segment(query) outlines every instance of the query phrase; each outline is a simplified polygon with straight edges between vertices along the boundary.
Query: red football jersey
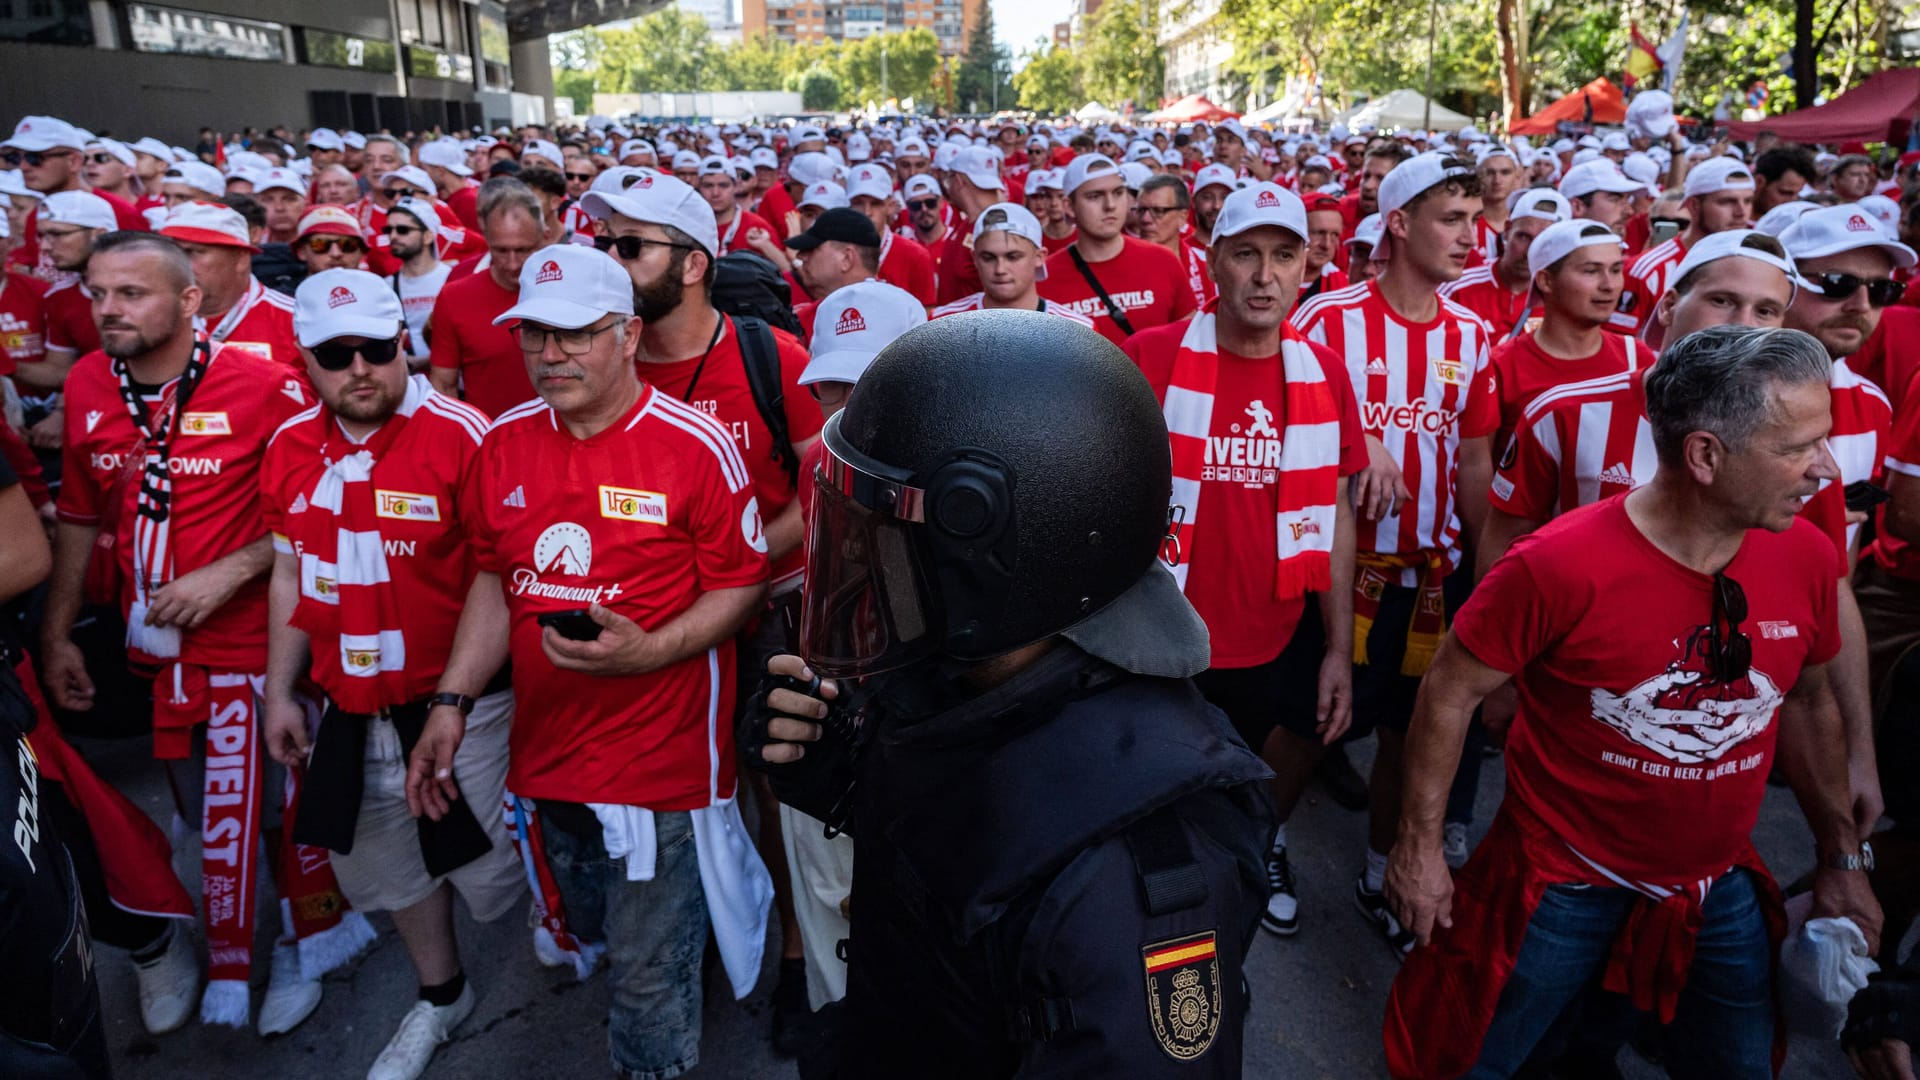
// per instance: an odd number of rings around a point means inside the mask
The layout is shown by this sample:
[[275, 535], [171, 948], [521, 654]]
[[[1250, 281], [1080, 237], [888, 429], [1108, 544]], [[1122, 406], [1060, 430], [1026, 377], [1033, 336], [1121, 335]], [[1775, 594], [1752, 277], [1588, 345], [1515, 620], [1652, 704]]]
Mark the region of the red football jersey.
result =
[[[305, 364], [300, 355], [292, 321], [294, 302], [289, 296], [268, 289], [255, 280], [236, 308], [220, 318], [206, 320], [215, 343], [243, 350], [265, 359], [276, 361], [306, 379]], [[228, 321], [238, 311], [238, 318]]]
[[[1126, 235], [1120, 253], [1111, 259], [1086, 264], [1137, 332], [1186, 318], [1198, 309], [1187, 266], [1168, 249]], [[1048, 257], [1045, 278], [1037, 284], [1040, 295], [1092, 319], [1096, 330], [1119, 346], [1129, 335], [1115, 323], [1106, 305], [1083, 276], [1073, 260], [1073, 248]]]
[[[1492, 342], [1496, 345], [1509, 339], [1525, 311], [1528, 291], [1525, 285], [1517, 292], [1507, 289], [1495, 276], [1492, 264], [1467, 269], [1459, 278], [1440, 287], [1439, 294], [1471, 311], [1488, 324], [1492, 332]], [[1543, 314], [1536, 309], [1529, 320], [1528, 330], [1536, 327]]]
[[82, 355], [100, 348], [99, 335], [91, 314], [91, 294], [79, 280], [72, 280], [52, 287], [45, 293], [46, 333], [46, 347]]
[[[1377, 522], [1357, 518], [1357, 550], [1406, 555], [1422, 550], [1444, 550], [1458, 567], [1460, 525], [1454, 502], [1459, 441], [1491, 435], [1498, 427], [1498, 404], [1489, 374], [1488, 326], [1466, 309], [1442, 298], [1432, 321], [1413, 324], [1394, 311], [1381, 294], [1377, 282], [1369, 281], [1316, 297], [1297, 308], [1290, 319], [1307, 339], [1326, 346], [1341, 358], [1353, 388], [1365, 431], [1380, 440], [1399, 466], [1413, 499]], [[1416, 567], [1403, 573], [1402, 585], [1417, 586], [1421, 572]]]
[[47, 316], [45, 299], [48, 289], [43, 281], [21, 274], [0, 271], [0, 377], [13, 375], [19, 364], [37, 363], [45, 360]]
[[[406, 425], [373, 466], [371, 477], [391, 590], [399, 597], [409, 693], [390, 706], [418, 700], [434, 693], [451, 649], [457, 623], [476, 570], [459, 492], [490, 421], [475, 408], [435, 392], [424, 375], [414, 375], [395, 419]], [[288, 420], [269, 441], [262, 478], [262, 508], [277, 550], [302, 557], [305, 518], [326, 463], [329, 442], [338, 454], [352, 444], [329, 412], [317, 405]], [[338, 634], [330, 640], [311, 641], [312, 679], [331, 695], [345, 678]]]
[[[262, 468], [268, 441], [283, 422], [309, 404], [304, 384], [281, 366], [240, 349], [219, 348], [182, 412], [169, 461], [172, 489], [169, 541], [177, 579], [268, 534], [260, 503]], [[79, 359], [65, 382], [63, 480], [56, 506], [61, 520], [80, 525], [100, 525], [111, 494], [120, 498], [115, 549], [127, 585], [122, 600], [123, 615], [132, 601], [133, 532], [140, 460], [128, 461], [140, 440], [108, 358], [97, 350]], [[248, 582], [201, 626], [183, 631], [180, 660], [224, 671], [254, 672], [265, 670], [267, 577]], [[142, 388], [151, 409], [161, 400], [165, 387]], [[119, 482], [130, 467], [129, 482]]]
[[982, 289], [978, 271], [972, 256], [971, 222], [956, 213], [954, 222], [950, 223], [942, 239], [935, 242], [931, 249], [936, 262], [936, 303], [946, 303]]
[[1183, 242], [1179, 256], [1184, 265], [1189, 288], [1193, 291], [1197, 306], [1202, 307], [1218, 293], [1209, 269], [1207, 247], [1189, 242]]
[[735, 213], [731, 222], [720, 230], [720, 238], [722, 253], [754, 250], [748, 238], [757, 229], [772, 233], [771, 225], [760, 216], [744, 209], [738, 209]]
[[[769, 520], [779, 515], [795, 497], [795, 486], [775, 455], [771, 434], [752, 396], [736, 331], [729, 319], [709, 355], [667, 363], [644, 363], [639, 371], [643, 380], [719, 422], [732, 436], [752, 476], [761, 511]], [[794, 337], [776, 329], [783, 393], [783, 406], [790, 444], [798, 447], [817, 436], [825, 423], [818, 406], [798, 381], [809, 360], [807, 351]], [[799, 578], [804, 558], [798, 546], [774, 562], [773, 577], [776, 588]]]
[[1679, 563], [1657, 548], [1630, 520], [1621, 497], [1576, 511], [1519, 540], [1482, 580], [1453, 623], [1456, 638], [1481, 662], [1515, 676], [1520, 708], [1507, 742], [1509, 793], [1589, 863], [1628, 880], [1667, 886], [1723, 873], [1740, 854], [1755, 823], [1775, 745], [1775, 713], [1806, 667], [1831, 660], [1840, 647], [1830, 547], [1816, 528], [1798, 521], [1783, 534], [1751, 529], [1724, 574], [1740, 584], [1747, 598], [1752, 667], [1748, 677], [1723, 684], [1714, 677], [1708, 644], [1714, 579]]
[[[1284, 376], [1280, 354], [1250, 359], [1223, 350], [1218, 353], [1218, 372], [1202, 482], [1206, 516], [1216, 524], [1195, 533], [1183, 557], [1189, 568], [1185, 594], [1209, 627], [1213, 668], [1252, 667], [1273, 660], [1287, 644], [1307, 606], [1306, 598], [1276, 599], [1279, 481], [1274, 469], [1235, 467], [1230, 463], [1278, 460], [1278, 445], [1286, 426]], [[1364, 469], [1369, 461], [1359, 415], [1344, 365], [1330, 350], [1314, 345], [1340, 409], [1341, 458], [1338, 472], [1344, 477]], [[1174, 323], [1144, 331], [1129, 338], [1124, 347], [1164, 403], [1186, 323]]]
[[1674, 274], [1688, 249], [1681, 237], [1675, 237], [1641, 254], [1628, 263], [1624, 286], [1618, 308], [1610, 320], [1609, 329], [1636, 335], [1651, 317], [1655, 307], [1672, 283]]
[[881, 233], [880, 261], [876, 276], [881, 280], [902, 289], [915, 297], [922, 305], [931, 307], [935, 302], [936, 294], [933, 258], [926, 248], [913, 239], [901, 237], [891, 231]]
[[430, 351], [430, 366], [459, 372], [464, 400], [492, 418], [537, 397], [527, 372], [525, 358], [510, 327], [493, 325], [493, 320], [517, 303], [518, 291], [500, 288], [489, 270], [477, 270], [464, 277], [451, 276], [437, 297], [431, 317], [433, 336]]
[[1633, 371], [1650, 363], [1655, 357], [1635, 339], [1619, 334], [1602, 334], [1599, 348], [1591, 355], [1578, 359], [1564, 359], [1548, 355], [1539, 345], [1534, 333], [1528, 333], [1497, 345], [1491, 350], [1491, 362], [1498, 395], [1501, 431], [1511, 431], [1516, 427], [1523, 411], [1540, 394], [1559, 386]]
[[706, 592], [754, 585], [767, 579], [766, 540], [750, 475], [726, 433], [713, 418], [646, 386], [631, 413], [588, 440], [575, 439], [542, 401], [529, 402], [499, 417], [483, 442], [459, 496], [479, 566], [499, 575], [510, 613], [510, 648], [517, 705], [511, 737], [508, 785], [519, 796], [581, 802], [604, 802], [667, 810], [692, 810], [732, 796], [736, 781], [733, 743], [734, 645], [730, 638], [701, 654], [641, 676], [594, 677], [556, 669], [542, 650], [538, 615], [603, 604], [654, 632], [680, 615]]

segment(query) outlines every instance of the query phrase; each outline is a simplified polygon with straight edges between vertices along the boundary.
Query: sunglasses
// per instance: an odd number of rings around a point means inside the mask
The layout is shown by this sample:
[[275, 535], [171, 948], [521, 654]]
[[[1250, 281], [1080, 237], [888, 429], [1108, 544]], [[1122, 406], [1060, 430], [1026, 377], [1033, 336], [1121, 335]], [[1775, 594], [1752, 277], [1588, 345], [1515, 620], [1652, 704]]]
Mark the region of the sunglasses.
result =
[[357, 237], [334, 235], [317, 235], [306, 238], [305, 243], [306, 250], [312, 255], [324, 255], [336, 249], [348, 254], [358, 253], [365, 250], [365, 244]]
[[1709, 644], [1716, 681], [1724, 685], [1741, 681], [1749, 675], [1752, 662], [1752, 639], [1738, 628], [1748, 615], [1748, 607], [1743, 588], [1734, 580], [1722, 573], [1714, 575], [1713, 587], [1714, 591]]
[[370, 340], [358, 345], [326, 343], [309, 348], [321, 370], [332, 372], [342, 372], [351, 367], [356, 356], [365, 360], [369, 365], [379, 367], [393, 362], [400, 352], [400, 342], [396, 339]]
[[50, 158], [67, 155], [76, 152], [69, 149], [54, 149], [43, 151], [22, 151], [15, 149], [0, 151], [0, 160], [16, 167], [23, 163], [35, 167], [43, 166]]
[[405, 237], [418, 233], [426, 232], [424, 228], [402, 225], [389, 225], [380, 230], [384, 235]]
[[595, 179], [596, 173], [579, 173], [569, 172], [564, 174], [567, 180], [587, 183]]
[[1133, 212], [1152, 219], [1156, 219], [1164, 215], [1184, 212], [1184, 208], [1176, 207], [1155, 207], [1136, 204], [1133, 208]]
[[398, 188], [384, 189], [384, 194], [393, 199], [404, 198], [413, 196], [413, 189], [409, 188], [400, 187]]
[[118, 160], [114, 155], [108, 152], [96, 152], [84, 155], [84, 160], [90, 163], [104, 165]]
[[1903, 283], [1888, 278], [1870, 279], [1847, 273], [1829, 272], [1802, 275], [1802, 280], [1830, 301], [1840, 301], [1852, 297], [1861, 286], [1866, 286], [1869, 304], [1875, 308], [1883, 308], [1892, 304], [1900, 298], [1906, 288]]
[[581, 356], [589, 352], [596, 337], [613, 329], [618, 322], [595, 329], [551, 329], [533, 325], [523, 321], [516, 328], [516, 334], [523, 353], [534, 354], [543, 353], [550, 339], [557, 341], [561, 352], [566, 355]]
[[623, 261], [634, 261], [640, 258], [646, 248], [650, 246], [684, 250], [696, 250], [696, 245], [668, 242], [633, 236], [602, 236], [594, 237], [594, 247], [603, 252], [612, 251]]
[[909, 200], [906, 204], [909, 209], [915, 211], [927, 211], [936, 208], [939, 204], [938, 198], [929, 198], [918, 200]]

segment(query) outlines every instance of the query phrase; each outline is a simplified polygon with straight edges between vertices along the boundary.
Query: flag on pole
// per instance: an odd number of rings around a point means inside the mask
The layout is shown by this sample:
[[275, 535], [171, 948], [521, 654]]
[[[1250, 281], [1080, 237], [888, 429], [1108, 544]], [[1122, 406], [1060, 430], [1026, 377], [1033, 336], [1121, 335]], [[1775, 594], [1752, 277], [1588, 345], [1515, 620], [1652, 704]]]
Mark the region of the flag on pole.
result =
[[1641, 32], [1635, 22], [1630, 27], [1631, 40], [1623, 80], [1627, 89], [1633, 89], [1653, 75], [1661, 71], [1663, 65], [1658, 49]]
[[1690, 13], [1684, 10], [1682, 17], [1674, 32], [1658, 49], [1658, 58], [1663, 68], [1663, 80], [1662, 89], [1671, 93], [1681, 70], [1687, 43]]

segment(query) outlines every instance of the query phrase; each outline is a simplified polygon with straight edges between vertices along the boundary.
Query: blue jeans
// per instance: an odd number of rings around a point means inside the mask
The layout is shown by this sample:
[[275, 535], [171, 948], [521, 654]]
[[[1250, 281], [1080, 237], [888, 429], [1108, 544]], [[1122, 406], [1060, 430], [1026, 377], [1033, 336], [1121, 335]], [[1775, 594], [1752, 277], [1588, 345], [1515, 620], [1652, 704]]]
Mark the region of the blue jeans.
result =
[[[1625, 889], [1557, 885], [1549, 888], [1531, 918], [1514, 970], [1505, 987], [1469, 1080], [1490, 1080], [1512, 1076], [1550, 1034], [1573, 1034], [1581, 1047], [1602, 1046], [1615, 1052], [1638, 1018], [1619, 996], [1598, 989], [1612, 944], [1637, 895]], [[1770, 945], [1753, 881], [1745, 871], [1734, 870], [1717, 880], [1706, 899], [1694, 957], [1664, 1048], [1667, 1073], [1678, 1080], [1770, 1080], [1773, 1025]], [[1585, 997], [1590, 1007], [1584, 1015], [1576, 1011]]]
[[[547, 860], [558, 884], [571, 930], [582, 939], [607, 942], [610, 981], [609, 1054], [615, 1074], [635, 1080], [665, 1080], [682, 1075], [697, 1064], [701, 1032], [702, 964], [709, 919], [687, 812], [656, 812], [657, 868], [652, 881], [626, 881], [626, 858], [609, 859], [596, 819], [579, 820], [580, 814], [554, 815], [543, 802], [542, 824]], [[571, 829], [554, 820], [566, 817]]]

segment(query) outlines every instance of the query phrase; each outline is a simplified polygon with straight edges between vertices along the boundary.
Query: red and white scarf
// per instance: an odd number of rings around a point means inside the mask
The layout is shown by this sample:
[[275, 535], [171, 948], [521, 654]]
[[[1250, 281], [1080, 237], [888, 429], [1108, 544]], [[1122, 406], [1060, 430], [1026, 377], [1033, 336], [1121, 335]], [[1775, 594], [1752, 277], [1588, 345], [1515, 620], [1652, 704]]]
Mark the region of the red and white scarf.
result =
[[[1330, 553], [1333, 541], [1339, 479], [1340, 438], [1338, 401], [1310, 344], [1284, 325], [1279, 346], [1284, 383], [1278, 388], [1284, 422], [1277, 488], [1276, 598], [1287, 599], [1330, 588]], [[1194, 315], [1178, 347], [1163, 408], [1170, 435], [1173, 463], [1173, 499], [1177, 522], [1183, 508], [1187, 536], [1196, 538], [1206, 519], [1199, 512], [1202, 487], [1214, 467], [1206, 464], [1219, 366], [1216, 300]], [[1184, 592], [1190, 565], [1182, 558], [1172, 570]], [[1189, 539], [1182, 545], [1191, 551], [1195, 540]]]
[[[337, 639], [343, 680], [330, 695], [346, 713], [373, 714], [418, 696], [408, 682], [400, 598], [394, 592], [381, 534], [379, 496], [371, 481], [372, 473], [432, 389], [424, 376], [414, 375], [399, 409], [363, 443], [348, 442], [331, 410], [321, 409], [327, 437], [320, 450], [326, 465], [309, 499], [307, 513], [288, 517], [291, 539], [297, 540], [299, 597], [289, 622], [318, 641]], [[404, 500], [391, 512], [404, 515], [410, 511]]]

